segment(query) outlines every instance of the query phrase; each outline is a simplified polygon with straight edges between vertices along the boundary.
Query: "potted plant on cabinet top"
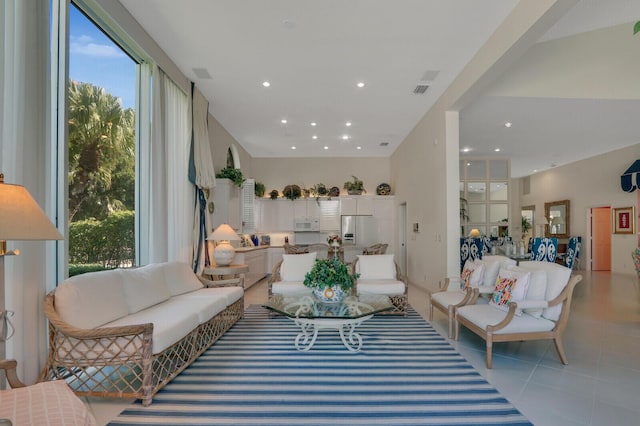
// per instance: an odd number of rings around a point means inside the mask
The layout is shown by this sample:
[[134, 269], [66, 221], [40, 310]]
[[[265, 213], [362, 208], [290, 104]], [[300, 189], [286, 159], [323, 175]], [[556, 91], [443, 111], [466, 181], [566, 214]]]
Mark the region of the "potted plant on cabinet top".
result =
[[225, 167], [216, 174], [216, 178], [223, 178], [230, 179], [236, 186], [241, 187], [244, 181], [244, 178], [241, 170], [239, 169], [229, 167]]
[[366, 192], [365, 187], [364, 189], [363, 181], [352, 175], [352, 180], [344, 183], [344, 189], [346, 189], [349, 195], [359, 195]]
[[321, 301], [329, 303], [339, 302], [346, 295], [350, 293], [359, 274], [352, 274], [348, 266], [340, 260], [333, 258], [327, 259], [317, 259], [310, 272], [305, 275], [304, 285], [312, 289], [314, 293]]

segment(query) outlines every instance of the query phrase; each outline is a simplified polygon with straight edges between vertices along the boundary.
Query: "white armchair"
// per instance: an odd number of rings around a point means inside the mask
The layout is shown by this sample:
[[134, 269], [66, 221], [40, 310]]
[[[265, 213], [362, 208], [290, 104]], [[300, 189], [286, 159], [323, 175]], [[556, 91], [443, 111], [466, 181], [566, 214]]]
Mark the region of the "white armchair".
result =
[[459, 335], [460, 323], [486, 341], [486, 360], [487, 368], [492, 368], [492, 348], [494, 342], [518, 341], [552, 339], [563, 365], [568, 363], [561, 339], [567, 324], [574, 287], [582, 279], [582, 275], [571, 276], [571, 269], [549, 262], [539, 261], [521, 262], [520, 267], [511, 267], [509, 271], [499, 271], [499, 280], [503, 275], [511, 278], [503, 279], [507, 290], [496, 287], [492, 302], [488, 304], [475, 304], [457, 307], [455, 317], [455, 340]]
[[384, 295], [388, 296], [394, 306], [393, 310], [382, 313], [385, 314], [398, 314], [406, 316], [408, 301], [408, 291], [407, 278], [403, 276], [393, 256], [394, 255], [358, 255], [352, 266], [354, 273], [360, 274], [356, 281], [356, 295], [366, 293]]
[[317, 255], [316, 251], [302, 254], [284, 254], [282, 260], [276, 264], [268, 281], [268, 296], [270, 297], [275, 294], [307, 293], [311, 294], [312, 290], [308, 287], [304, 286], [304, 280], [305, 276], [312, 268], [315, 262]]
[[[487, 303], [488, 299], [485, 297], [478, 299], [479, 295], [489, 294], [493, 292], [496, 279], [500, 268], [512, 265], [516, 265], [516, 262], [504, 256], [490, 255], [486, 255], [481, 259], [477, 259], [464, 266], [461, 277], [451, 278], [447, 278], [439, 284], [441, 291], [430, 294], [430, 303], [429, 320], [433, 321], [434, 308], [448, 315], [448, 328], [449, 338], [453, 338], [453, 326], [456, 309], [470, 303]], [[463, 278], [469, 279], [469, 284], [465, 289]], [[471, 270], [470, 275], [463, 277], [469, 270]]]

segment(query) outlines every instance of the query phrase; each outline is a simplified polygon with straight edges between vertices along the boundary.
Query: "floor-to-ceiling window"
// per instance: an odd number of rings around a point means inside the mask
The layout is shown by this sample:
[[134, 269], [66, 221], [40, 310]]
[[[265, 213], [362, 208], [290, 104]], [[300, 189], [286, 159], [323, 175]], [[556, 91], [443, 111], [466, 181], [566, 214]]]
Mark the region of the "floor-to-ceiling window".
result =
[[136, 230], [139, 183], [139, 147], [142, 142], [138, 130], [143, 126], [148, 126], [148, 118], [139, 111], [148, 111], [148, 102], [139, 93], [149, 93], [149, 89], [140, 86], [144, 83], [149, 84], [151, 78], [141, 76], [151, 68], [143, 66], [141, 56], [127, 42], [127, 36], [116, 31], [92, 0], [53, 0], [52, 34], [60, 34], [56, 38], [57, 73], [58, 125], [57, 130], [59, 197], [67, 222], [67, 247], [61, 261], [69, 275], [107, 268], [135, 266], [139, 240]]

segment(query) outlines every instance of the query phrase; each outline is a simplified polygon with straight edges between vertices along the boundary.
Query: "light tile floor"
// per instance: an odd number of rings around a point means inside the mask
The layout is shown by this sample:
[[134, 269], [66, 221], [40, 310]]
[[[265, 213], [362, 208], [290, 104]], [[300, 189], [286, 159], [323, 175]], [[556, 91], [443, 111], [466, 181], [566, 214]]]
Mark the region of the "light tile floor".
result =
[[[585, 425], [619, 426], [640, 424], [640, 284], [636, 277], [600, 272], [579, 271], [583, 276], [583, 281], [576, 286], [569, 323], [563, 339], [569, 362], [565, 367], [560, 362], [552, 342], [515, 342], [494, 344], [493, 368], [489, 371], [485, 365], [485, 342], [462, 327], [459, 341], [451, 341], [452, 345], [493, 385], [536, 425], [552, 426]], [[113, 399], [85, 398], [100, 425], [106, 424], [131, 402]], [[426, 291], [412, 286], [409, 291], [409, 302], [426, 320], [429, 308]], [[246, 290], [245, 306], [262, 303], [267, 297], [266, 279]], [[432, 325], [443, 335], [447, 335], [447, 319], [437, 310]]]

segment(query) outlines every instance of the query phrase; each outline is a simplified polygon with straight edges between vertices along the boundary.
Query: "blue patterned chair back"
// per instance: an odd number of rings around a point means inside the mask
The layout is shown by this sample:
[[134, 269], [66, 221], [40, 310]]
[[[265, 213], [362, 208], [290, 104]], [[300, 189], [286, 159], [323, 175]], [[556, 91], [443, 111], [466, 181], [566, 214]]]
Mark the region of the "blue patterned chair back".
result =
[[482, 238], [460, 238], [460, 272], [463, 269], [465, 262], [469, 259], [473, 260], [478, 259], [482, 259], [483, 249], [483, 242]]
[[570, 237], [568, 243], [567, 248], [564, 259], [564, 266], [569, 267], [567, 268], [573, 269], [576, 264], [577, 264], [579, 260], [579, 256], [581, 248], [581, 237]]
[[533, 257], [532, 260], [541, 261], [555, 262], [556, 256], [557, 256], [558, 240], [557, 238], [534, 238], [532, 250]]
[[484, 237], [482, 237], [483, 247], [482, 252], [483, 256], [489, 254], [490, 254], [493, 243], [490, 237], [486, 236]]

